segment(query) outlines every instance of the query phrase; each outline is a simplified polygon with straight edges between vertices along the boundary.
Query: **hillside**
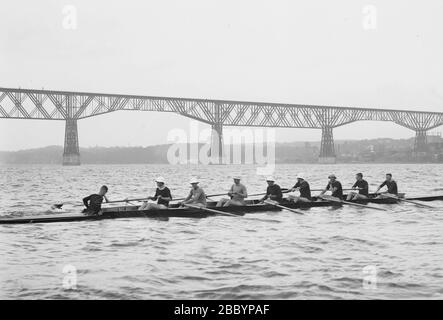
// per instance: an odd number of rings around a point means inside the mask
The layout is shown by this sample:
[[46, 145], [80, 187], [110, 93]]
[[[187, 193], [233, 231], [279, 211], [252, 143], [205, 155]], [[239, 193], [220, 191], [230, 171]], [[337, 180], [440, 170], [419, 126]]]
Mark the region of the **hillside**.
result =
[[[362, 140], [336, 141], [337, 162], [409, 162], [416, 161], [412, 156], [413, 139], [396, 140], [392, 139], [375, 139], [371, 140]], [[170, 144], [144, 147], [102, 147], [80, 148], [82, 164], [153, 164], [158, 163], [163, 164], [168, 163], [167, 154]], [[48, 147], [15, 151], [0, 151], [0, 163], [5, 164], [60, 164], [62, 159], [63, 147], [59, 146], [48, 146]], [[316, 163], [319, 152], [320, 142], [295, 142], [293, 143], [277, 143], [275, 149], [276, 163]], [[432, 162], [443, 162], [443, 143], [432, 145], [431, 152], [422, 157], [421, 161]], [[244, 159], [245, 148], [242, 148], [242, 159]]]

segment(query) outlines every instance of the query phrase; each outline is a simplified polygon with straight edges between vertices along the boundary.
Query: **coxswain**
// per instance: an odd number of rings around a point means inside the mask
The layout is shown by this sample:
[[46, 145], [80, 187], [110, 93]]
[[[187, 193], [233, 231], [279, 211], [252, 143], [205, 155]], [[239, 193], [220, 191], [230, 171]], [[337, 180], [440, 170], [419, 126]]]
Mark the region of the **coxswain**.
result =
[[170, 201], [172, 200], [172, 198], [170, 190], [165, 184], [165, 179], [162, 177], [158, 177], [155, 181], [157, 185], [156, 191], [154, 195], [147, 198], [147, 199], [153, 201], [157, 201], [155, 202], [144, 202], [144, 204], [139, 207], [139, 210], [165, 209], [167, 209]]
[[387, 187], [387, 191], [381, 193], [381, 194], [385, 193], [386, 194], [395, 195], [393, 196], [398, 196], [398, 187], [396, 181], [392, 179], [392, 175], [391, 173], [387, 173], [386, 175], [386, 179], [378, 188], [376, 192], [377, 193], [384, 187], [386, 186]]
[[333, 174], [328, 177], [329, 181], [329, 182], [325, 189], [321, 192], [320, 196], [324, 195], [327, 191], [331, 191], [332, 193], [332, 197], [338, 198], [339, 200], [343, 200], [343, 191], [342, 184], [338, 181], [336, 176]]
[[282, 198], [282, 193], [281, 189], [279, 185], [275, 183], [275, 179], [272, 177], [268, 177], [266, 181], [267, 181], [268, 186], [266, 191], [266, 195], [261, 199], [260, 198], [260, 202], [263, 202], [268, 199], [274, 201], [281, 202]]
[[90, 196], [83, 198], [83, 202], [86, 208], [82, 212], [89, 215], [98, 215], [101, 210], [101, 205], [104, 201], [109, 202], [109, 201], [106, 196], [105, 196], [108, 191], [108, 187], [104, 185], [100, 188], [98, 194], [91, 194]]
[[189, 194], [183, 202], [181, 202], [181, 206], [186, 206], [186, 204], [190, 204], [190, 205], [202, 207], [206, 207], [206, 196], [204, 190], [200, 187], [198, 186], [199, 182], [197, 178], [192, 178], [190, 182], [190, 183], [192, 187]]
[[293, 194], [288, 194], [288, 198], [290, 201], [297, 202], [312, 202], [310, 186], [308, 182], [303, 178], [304, 174], [299, 174], [297, 177], [297, 183], [290, 189], [290, 193], [291, 192], [299, 191], [299, 196], [297, 196]]
[[352, 188], [352, 189], [356, 191], [350, 191], [347, 197], [348, 202], [349, 200], [368, 199], [369, 197], [369, 186], [367, 181], [363, 179], [363, 174], [361, 173], [357, 173], [356, 176], [356, 181]]
[[242, 184], [240, 183], [241, 179], [238, 175], [233, 178], [234, 183], [231, 187], [228, 193], [229, 199], [224, 198], [220, 200], [217, 204], [217, 207], [240, 206], [246, 205], [245, 200], [248, 196], [246, 187]]

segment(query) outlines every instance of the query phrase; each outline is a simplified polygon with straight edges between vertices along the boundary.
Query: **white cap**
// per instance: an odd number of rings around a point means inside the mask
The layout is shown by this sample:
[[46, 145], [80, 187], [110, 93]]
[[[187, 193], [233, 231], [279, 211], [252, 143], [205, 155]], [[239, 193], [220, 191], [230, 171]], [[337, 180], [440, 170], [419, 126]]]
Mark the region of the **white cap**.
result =
[[155, 180], [156, 181], [154, 182], [165, 183], [165, 179], [162, 177], [160, 176], [156, 178]]
[[235, 175], [233, 178], [233, 179], [240, 180], [241, 180], [241, 177], [239, 175]]
[[275, 182], [275, 180], [272, 176], [268, 176], [270, 177], [267, 177], [266, 181], [270, 181]]
[[298, 173], [297, 177], [296, 175], [297, 179], [303, 179], [304, 177], [304, 173]]
[[198, 179], [195, 177], [194, 177], [190, 179], [190, 184], [199, 183]]

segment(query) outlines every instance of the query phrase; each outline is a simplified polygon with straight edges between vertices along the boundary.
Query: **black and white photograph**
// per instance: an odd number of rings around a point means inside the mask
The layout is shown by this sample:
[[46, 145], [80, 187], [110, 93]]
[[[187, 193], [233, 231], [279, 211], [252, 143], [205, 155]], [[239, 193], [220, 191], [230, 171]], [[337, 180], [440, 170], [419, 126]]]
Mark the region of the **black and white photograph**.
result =
[[172, 304], [163, 310], [163, 316], [176, 319], [220, 317], [262, 319], [278, 311], [271, 301], [326, 300], [443, 300], [443, 1], [345, 0], [334, 1], [318, 0], [38, 0], [0, 1], [0, 300], [166, 300]]

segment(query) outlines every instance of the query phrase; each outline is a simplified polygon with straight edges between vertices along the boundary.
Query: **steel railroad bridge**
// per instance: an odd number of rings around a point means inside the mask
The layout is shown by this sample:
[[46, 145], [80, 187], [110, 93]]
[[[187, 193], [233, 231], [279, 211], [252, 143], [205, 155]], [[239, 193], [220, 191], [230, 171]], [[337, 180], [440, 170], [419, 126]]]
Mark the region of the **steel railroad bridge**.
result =
[[0, 88], [0, 118], [16, 119], [62, 120], [66, 122], [63, 159], [63, 165], [80, 165], [80, 157], [77, 124], [78, 120], [120, 110], [173, 112], [211, 125], [216, 139], [212, 146], [217, 146], [218, 158], [220, 163], [223, 150], [223, 126], [265, 127], [284, 128], [299, 128], [322, 129], [322, 136], [319, 163], [335, 163], [335, 151], [333, 137], [333, 129], [357, 121], [390, 121], [416, 132], [414, 152], [418, 153], [427, 151], [427, 131], [443, 125], [443, 113], [367, 108], [363, 108], [274, 103], [164, 97], [78, 92], [24, 89]]

